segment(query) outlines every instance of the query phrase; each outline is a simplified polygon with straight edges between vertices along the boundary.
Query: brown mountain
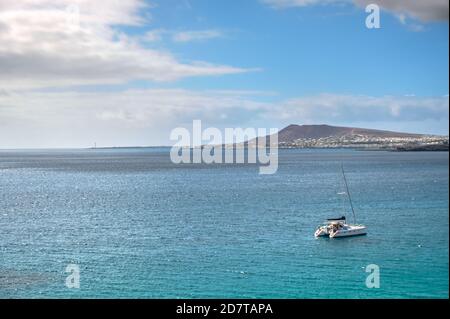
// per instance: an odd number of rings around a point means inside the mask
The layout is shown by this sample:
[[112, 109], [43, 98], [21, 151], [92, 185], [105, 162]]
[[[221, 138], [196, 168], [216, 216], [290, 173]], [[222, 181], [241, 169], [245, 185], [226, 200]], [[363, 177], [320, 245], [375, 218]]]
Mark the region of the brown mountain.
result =
[[278, 137], [280, 143], [290, 143], [298, 139], [314, 139], [330, 137], [337, 137], [357, 135], [361, 135], [369, 137], [390, 138], [419, 138], [425, 136], [420, 134], [403, 133], [380, 130], [348, 127], [342, 127], [326, 125], [290, 125], [280, 131]]

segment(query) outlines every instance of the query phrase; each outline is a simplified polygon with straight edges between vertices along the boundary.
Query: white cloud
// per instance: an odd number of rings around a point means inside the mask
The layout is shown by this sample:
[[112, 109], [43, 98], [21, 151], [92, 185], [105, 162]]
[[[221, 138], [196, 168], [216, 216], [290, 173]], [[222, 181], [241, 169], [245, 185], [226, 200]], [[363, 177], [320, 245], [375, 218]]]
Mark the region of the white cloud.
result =
[[222, 32], [221, 32], [217, 30], [201, 30], [197, 31], [186, 31], [178, 32], [174, 33], [172, 39], [176, 42], [183, 42], [200, 41], [212, 39], [221, 37], [223, 36]]
[[364, 7], [370, 4], [374, 3], [379, 5], [383, 8], [394, 13], [395, 14], [400, 17], [407, 17], [420, 20], [424, 22], [435, 21], [448, 21], [449, 17], [449, 0], [365, 0], [260, 0], [264, 3], [272, 7], [277, 8], [302, 7], [312, 5], [323, 5], [333, 3], [353, 3], [359, 6]]
[[119, 92], [57, 92], [7, 91], [0, 95], [0, 148], [17, 147], [83, 147], [90, 146], [95, 141], [100, 145], [132, 145], [167, 144], [170, 130], [180, 125], [191, 125], [193, 119], [200, 119], [218, 125], [219, 114], [227, 115], [219, 121], [238, 124], [240, 115], [245, 114], [246, 119], [258, 114], [260, 108], [264, 108], [262, 103], [253, 100], [249, 97], [258, 92], [199, 92], [176, 89], [151, 89], [149, 90], [131, 90]]
[[167, 33], [167, 31], [163, 29], [156, 29], [146, 32], [145, 35], [141, 38], [145, 41], [152, 42], [160, 41], [162, 40], [165, 33]]
[[407, 16], [407, 17], [420, 20], [424, 22], [437, 21], [449, 21], [449, 0], [375, 0], [354, 0], [355, 3], [361, 6], [365, 6], [371, 3], [376, 3], [385, 9], [394, 13], [399, 16]]
[[377, 97], [358, 95], [321, 94], [316, 96], [297, 98], [282, 102], [275, 112], [268, 112], [269, 116], [273, 118], [284, 119], [292, 119], [296, 121], [311, 123], [326, 122], [336, 123], [351, 122], [369, 122], [373, 121], [396, 122], [406, 122], [411, 121], [448, 119], [449, 115], [449, 101], [448, 97], [438, 97], [430, 98], [418, 97], [413, 95], [403, 96], [387, 96]]
[[224, 33], [222, 31], [214, 29], [200, 30], [174, 31], [163, 29], [156, 29], [147, 32], [142, 38], [144, 41], [151, 42], [161, 41], [165, 37], [169, 37], [171, 41], [181, 43], [204, 41], [219, 38], [224, 36]]
[[344, 2], [347, 0], [260, 0], [264, 3], [274, 8], [282, 8], [299, 7], [303, 7], [311, 5], [326, 4], [334, 2]]
[[140, 79], [155, 81], [171, 81], [186, 77], [219, 75], [246, 72], [247, 70], [235, 67], [209, 64], [204, 62], [196, 63], [180, 62], [169, 53], [146, 49], [141, 46], [138, 41], [117, 30], [116, 25], [141, 25], [147, 22], [138, 12], [146, 6], [142, 0], [104, 1], [72, 0], [28, 0], [22, 1], [2, 0], [0, 7], [0, 78], [0, 86], [6, 88], [24, 88], [103, 83], [121, 83], [129, 80]]
[[177, 126], [191, 127], [193, 119], [201, 119], [205, 125], [219, 127], [276, 127], [281, 128], [292, 123], [299, 123], [362, 126], [395, 130], [403, 129], [414, 132], [448, 132], [449, 96], [425, 98], [415, 96], [383, 97], [325, 94], [271, 102], [262, 102], [266, 96], [265, 92], [231, 91], [195, 91], [176, 89], [149, 89], [117, 92], [41, 92], [0, 90], [0, 148], [17, 147], [83, 147], [92, 146], [95, 141], [99, 146], [154, 145], [168, 144], [170, 131]]

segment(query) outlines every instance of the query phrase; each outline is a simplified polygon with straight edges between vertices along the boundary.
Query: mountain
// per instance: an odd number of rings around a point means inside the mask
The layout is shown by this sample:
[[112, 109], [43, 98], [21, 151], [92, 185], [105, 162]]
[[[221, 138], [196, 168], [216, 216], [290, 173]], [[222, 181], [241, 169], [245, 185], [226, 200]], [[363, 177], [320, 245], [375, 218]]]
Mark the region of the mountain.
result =
[[376, 137], [383, 138], [419, 138], [425, 136], [420, 134], [403, 133], [380, 130], [348, 127], [342, 127], [326, 125], [297, 125], [293, 124], [288, 126], [280, 131], [278, 138], [280, 143], [290, 143], [300, 139], [315, 139], [331, 137], [340, 137], [356, 135], [371, 137], [376, 138]]
[[[440, 136], [397, 132], [382, 130], [324, 125], [290, 125], [278, 132], [278, 146], [282, 148], [348, 148], [394, 150], [404, 151], [407, 150], [448, 150], [449, 141], [447, 136]], [[257, 143], [268, 145], [269, 141], [269, 136], [253, 139], [240, 145], [246, 147], [255, 147]]]

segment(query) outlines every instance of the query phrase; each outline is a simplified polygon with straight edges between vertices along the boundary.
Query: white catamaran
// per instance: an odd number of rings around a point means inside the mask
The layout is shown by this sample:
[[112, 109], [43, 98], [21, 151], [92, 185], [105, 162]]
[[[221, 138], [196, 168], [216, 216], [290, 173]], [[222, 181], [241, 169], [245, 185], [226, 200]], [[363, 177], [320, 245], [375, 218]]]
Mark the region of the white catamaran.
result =
[[353, 214], [354, 224], [347, 224], [345, 216], [337, 218], [333, 218], [327, 219], [327, 222], [323, 225], [319, 226], [315, 232], [315, 237], [324, 237], [337, 238], [354, 236], [365, 235], [367, 234], [366, 228], [364, 225], [360, 225], [356, 224], [356, 217], [348, 186], [348, 185], [343, 166], [342, 164], [342, 172], [346, 188], [347, 193], [349, 200], [351, 208]]

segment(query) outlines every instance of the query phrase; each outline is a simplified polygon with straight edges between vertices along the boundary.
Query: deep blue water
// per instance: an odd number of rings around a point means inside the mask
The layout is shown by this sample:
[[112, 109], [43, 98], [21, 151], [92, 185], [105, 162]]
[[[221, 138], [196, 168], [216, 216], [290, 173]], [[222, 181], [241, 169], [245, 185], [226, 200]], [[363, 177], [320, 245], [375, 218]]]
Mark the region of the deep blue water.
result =
[[[432, 152], [415, 153], [373, 152], [342, 150], [281, 150], [278, 174], [266, 176], [259, 175], [257, 167], [248, 165], [175, 165], [170, 163], [168, 149], [115, 149], [117, 150], [0, 151], [0, 297], [64, 297], [213, 298], [230, 297], [299, 298], [448, 298], [449, 226], [449, 153]], [[366, 224], [369, 230], [368, 236], [334, 240], [313, 238], [314, 228], [326, 218], [352, 214], [347, 202], [342, 200], [343, 182], [340, 170], [341, 161], [344, 165], [359, 222]], [[71, 263], [79, 264], [81, 289], [67, 289], [65, 267]], [[380, 289], [367, 289], [365, 266], [376, 263], [380, 268]]]

